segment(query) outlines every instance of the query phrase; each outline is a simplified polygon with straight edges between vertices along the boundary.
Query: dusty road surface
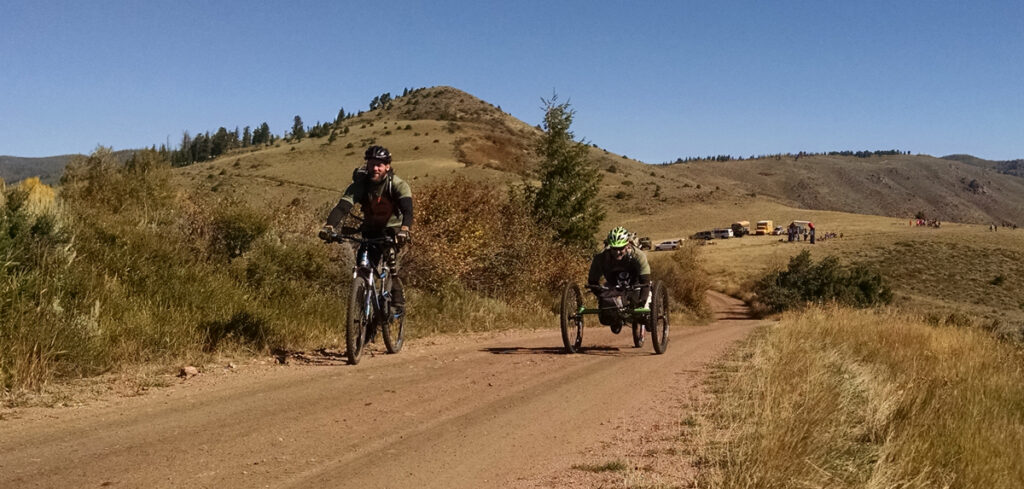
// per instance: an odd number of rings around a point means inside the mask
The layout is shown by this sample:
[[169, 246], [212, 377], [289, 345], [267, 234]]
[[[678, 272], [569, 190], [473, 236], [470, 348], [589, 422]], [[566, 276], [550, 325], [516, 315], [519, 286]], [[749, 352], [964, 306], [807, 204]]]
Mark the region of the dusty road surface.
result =
[[[634, 349], [627, 329], [617, 336], [599, 326], [585, 329], [583, 354], [563, 355], [557, 324], [542, 331], [519, 331], [460, 338], [421, 339], [409, 343], [401, 354], [366, 356], [358, 366], [347, 366], [339, 358], [308, 365], [294, 359], [288, 367], [248, 366], [224, 372], [209, 366], [206, 373], [140, 397], [109, 399], [78, 408], [20, 410], [0, 421], [0, 487], [120, 487], [299, 488], [344, 487], [444, 488], [592, 486], [586, 463], [658, 457], [649, 447], [683, 416], [688, 397], [703, 375], [702, 367], [759, 324], [747, 318], [743, 305], [725, 296], [711, 294], [718, 320], [707, 326], [673, 328], [667, 353], [655, 356], [650, 345]], [[665, 471], [652, 477], [687, 477], [649, 461], [637, 471]]]

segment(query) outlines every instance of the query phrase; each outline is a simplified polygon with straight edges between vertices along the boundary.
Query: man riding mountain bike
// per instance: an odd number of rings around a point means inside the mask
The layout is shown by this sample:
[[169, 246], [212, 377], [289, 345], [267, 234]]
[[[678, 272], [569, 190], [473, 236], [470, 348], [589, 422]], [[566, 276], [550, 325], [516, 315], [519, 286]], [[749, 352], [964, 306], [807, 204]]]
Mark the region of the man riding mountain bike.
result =
[[[359, 230], [363, 237], [368, 239], [394, 236], [400, 247], [410, 241], [410, 230], [413, 220], [413, 204], [411, 190], [407, 182], [395, 175], [391, 167], [392, 156], [385, 147], [374, 145], [367, 149], [364, 156], [366, 162], [365, 167], [357, 169], [353, 174], [353, 181], [347, 188], [338, 203], [331, 211], [323, 228], [319, 234], [323, 240], [335, 233], [334, 229], [352, 209], [355, 204], [360, 204], [364, 218]], [[391, 293], [393, 311], [396, 318], [405, 314], [405, 301], [403, 288], [400, 280], [393, 280]], [[399, 270], [396, 250], [387, 250], [387, 259], [396, 261], [390, 264], [397, 276]], [[378, 263], [386, 250], [375, 248], [370, 250], [370, 258], [374, 264]], [[363, 250], [363, 244], [357, 254]]]
[[[626, 229], [620, 226], [610, 231], [605, 241], [605, 249], [600, 253], [594, 255], [588, 275], [588, 285], [597, 298], [601, 309], [598, 320], [603, 324], [609, 326], [614, 333], [619, 334], [623, 325], [622, 320], [616, 309], [622, 306], [624, 299], [638, 307], [644, 307], [649, 303], [650, 287], [650, 268], [645, 254], [630, 243], [630, 235]], [[638, 292], [632, 289], [637, 285], [643, 286]], [[605, 281], [603, 288], [600, 281], [603, 276]]]

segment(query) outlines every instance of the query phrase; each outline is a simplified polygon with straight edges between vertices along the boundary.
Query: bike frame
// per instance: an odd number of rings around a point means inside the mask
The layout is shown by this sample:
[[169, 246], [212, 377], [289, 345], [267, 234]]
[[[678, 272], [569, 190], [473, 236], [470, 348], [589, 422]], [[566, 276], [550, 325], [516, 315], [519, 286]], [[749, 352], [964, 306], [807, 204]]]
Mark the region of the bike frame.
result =
[[[364, 308], [364, 314], [370, 322], [375, 324], [379, 317], [383, 317], [387, 302], [390, 298], [390, 291], [385, 286], [387, 280], [391, 278], [391, 269], [384, 256], [385, 250], [379, 249], [381, 255], [376, 265], [370, 263], [370, 249], [363, 249], [358, 254], [356, 262], [353, 268], [353, 278], [362, 278], [367, 282], [368, 290], [372, 290], [373, 294], [366, 294]], [[377, 243], [370, 240], [357, 240], [368, 247], [384, 248], [381, 243]], [[345, 238], [355, 241], [355, 238]]]
[[[616, 310], [624, 319], [629, 320], [639, 319], [652, 311], [648, 307], [634, 308], [625, 307], [603, 308], [588, 308], [581, 306], [576, 313], [580, 315], [591, 314], [598, 314], [603, 310]], [[640, 291], [644, 287], [649, 287], [649, 285], [643, 285], [639, 286], [633, 286], [629, 288], [635, 292]], [[601, 290], [607, 290], [610, 288], [601, 286]]]

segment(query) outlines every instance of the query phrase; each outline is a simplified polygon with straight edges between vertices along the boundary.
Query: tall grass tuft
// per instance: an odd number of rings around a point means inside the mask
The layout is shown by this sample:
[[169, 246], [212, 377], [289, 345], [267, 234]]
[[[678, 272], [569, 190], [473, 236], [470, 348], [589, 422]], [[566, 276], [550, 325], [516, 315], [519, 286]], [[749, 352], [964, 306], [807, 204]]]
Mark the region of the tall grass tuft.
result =
[[582, 280], [586, 273], [587, 259], [575, 249], [555, 243], [552, 231], [536, 224], [526, 207], [506, 195], [504, 190], [488, 184], [469, 181], [461, 177], [452, 181], [438, 184], [417, 191], [416, 213], [417, 225], [414, 247], [404, 264], [412, 286], [430, 290], [444, 290], [452, 284], [481, 295], [505, 301], [533, 303], [551, 296], [563, 283]]
[[705, 295], [710, 286], [710, 278], [700, 259], [700, 248], [691, 242], [674, 251], [667, 253], [648, 253], [650, 263], [652, 271], [652, 280], [661, 280], [670, 292], [673, 307], [681, 307], [698, 317], [708, 318], [711, 314], [711, 310], [705, 299]]
[[715, 400], [705, 414], [710, 420], [702, 452], [707, 465], [703, 482], [710, 487], [888, 487], [1011, 488], [1024, 487], [1024, 465], [1018, 462], [1024, 446], [1024, 384], [1020, 383], [1024, 361], [1020, 351], [976, 329], [930, 326], [923, 320], [893, 313], [826, 307], [785, 314], [779, 324], [763, 331], [736, 355], [736, 361], [718, 366]]

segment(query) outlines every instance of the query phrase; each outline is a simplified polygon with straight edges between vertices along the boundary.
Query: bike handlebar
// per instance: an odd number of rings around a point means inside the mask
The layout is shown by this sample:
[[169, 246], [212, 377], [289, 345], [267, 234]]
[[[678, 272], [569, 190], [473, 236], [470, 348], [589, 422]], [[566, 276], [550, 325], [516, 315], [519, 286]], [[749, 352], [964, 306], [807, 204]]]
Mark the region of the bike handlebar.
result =
[[604, 285], [594, 285], [590, 284], [586, 287], [594, 292], [597, 292], [611, 290], [616, 290], [621, 291], [630, 290], [637, 291], [641, 290], [645, 287], [650, 287], [651, 284], [639, 284], [627, 286], [622, 286], [618, 285], [611, 287]]
[[325, 233], [321, 233], [320, 238], [329, 243], [341, 243], [345, 241], [349, 241], [361, 244], [397, 244], [397, 240], [393, 237], [387, 236], [376, 238], [366, 238], [358, 237], [353, 234], [332, 232], [327, 232]]

